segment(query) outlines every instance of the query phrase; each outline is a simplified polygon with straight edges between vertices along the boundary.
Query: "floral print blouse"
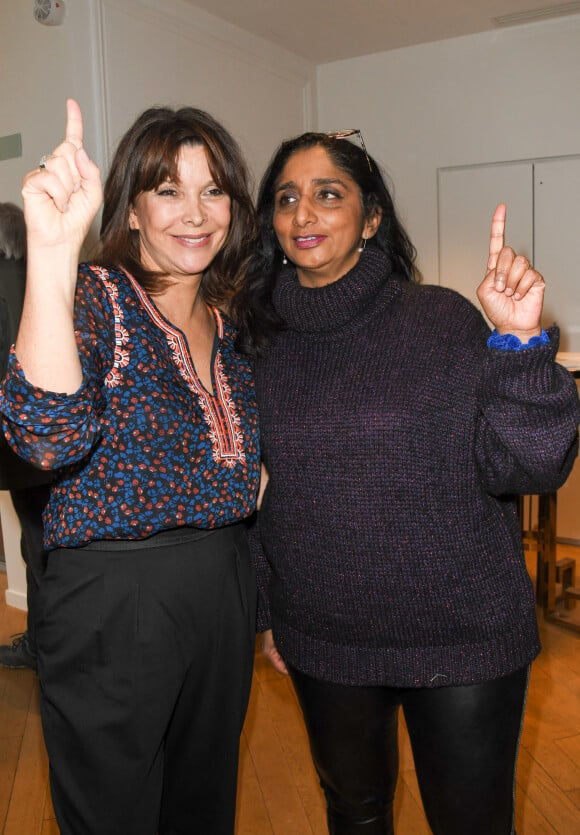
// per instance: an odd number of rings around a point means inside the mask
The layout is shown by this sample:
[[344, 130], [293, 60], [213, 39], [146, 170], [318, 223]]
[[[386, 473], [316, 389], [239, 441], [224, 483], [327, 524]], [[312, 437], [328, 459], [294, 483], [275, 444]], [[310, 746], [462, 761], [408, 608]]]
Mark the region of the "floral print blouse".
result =
[[75, 326], [84, 384], [72, 396], [35, 388], [26, 380], [12, 347], [7, 375], [0, 392], [0, 405], [7, 439], [20, 456], [42, 468], [60, 471], [45, 513], [45, 540], [47, 548], [74, 547], [100, 539], [142, 539], [162, 531], [183, 526], [210, 529], [240, 521], [253, 513], [259, 475], [258, 414], [249, 362], [234, 349], [235, 331], [228, 317], [213, 307], [216, 329], [212, 368], [213, 393], [205, 389], [196, 373], [184, 335], [161, 314], [149, 294], [123, 269], [80, 265], [75, 308]]

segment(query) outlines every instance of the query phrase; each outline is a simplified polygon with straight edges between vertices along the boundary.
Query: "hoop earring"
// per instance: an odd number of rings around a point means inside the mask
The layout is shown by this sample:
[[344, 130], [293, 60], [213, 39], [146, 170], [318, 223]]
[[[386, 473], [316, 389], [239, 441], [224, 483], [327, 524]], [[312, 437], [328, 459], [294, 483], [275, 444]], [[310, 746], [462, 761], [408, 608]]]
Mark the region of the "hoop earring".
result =
[[361, 253], [365, 250], [367, 242], [367, 238], [363, 236], [362, 241], [362, 245], [360, 246], [359, 247], [357, 251], [360, 253]]

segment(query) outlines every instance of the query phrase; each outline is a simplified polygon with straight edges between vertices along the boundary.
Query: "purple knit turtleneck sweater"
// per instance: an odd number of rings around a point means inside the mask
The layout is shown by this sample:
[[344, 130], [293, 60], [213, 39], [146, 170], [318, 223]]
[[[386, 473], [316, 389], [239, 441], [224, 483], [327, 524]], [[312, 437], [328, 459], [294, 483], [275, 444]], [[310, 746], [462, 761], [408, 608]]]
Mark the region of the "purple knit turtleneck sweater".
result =
[[517, 352], [487, 349], [488, 328], [478, 311], [458, 293], [438, 287], [414, 285], [393, 275], [387, 256], [370, 246], [350, 274], [318, 290], [299, 286], [293, 268], [284, 271], [274, 292], [274, 305], [287, 326], [255, 368], [264, 460], [271, 476], [253, 538], [261, 595], [259, 628], [272, 627], [280, 654], [295, 667], [317, 678], [347, 684], [425, 687], [475, 683], [501, 676], [528, 664], [539, 651], [533, 591], [525, 566], [513, 494], [555, 490], [567, 476], [577, 451], [578, 399], [572, 376], [554, 362], [557, 332], [550, 332], [550, 345]]

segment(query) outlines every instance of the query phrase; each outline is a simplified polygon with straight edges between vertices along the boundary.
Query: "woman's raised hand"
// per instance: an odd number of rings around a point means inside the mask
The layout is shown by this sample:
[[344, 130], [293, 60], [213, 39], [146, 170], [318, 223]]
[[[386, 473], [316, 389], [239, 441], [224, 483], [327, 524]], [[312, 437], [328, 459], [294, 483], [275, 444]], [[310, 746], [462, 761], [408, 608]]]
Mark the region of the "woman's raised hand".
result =
[[512, 248], [505, 245], [506, 205], [500, 204], [496, 209], [492, 221], [488, 263], [486, 274], [477, 291], [478, 298], [487, 316], [499, 333], [510, 333], [519, 337], [522, 342], [527, 342], [533, 336], [541, 333], [540, 323], [545, 286], [543, 276], [532, 267], [527, 257], [516, 254]]
[[68, 99], [65, 140], [24, 179], [22, 191], [27, 232], [27, 273], [24, 305], [16, 345], [16, 352], [27, 381], [48, 391], [72, 393], [78, 390], [83, 380], [73, 322], [78, 257], [84, 240], [102, 202], [102, 189], [99, 169], [88, 157], [83, 147], [83, 125], [81, 111], [76, 101]]
[[99, 168], [89, 158], [83, 147], [83, 123], [81, 110], [77, 102], [69, 98], [67, 102], [67, 114], [65, 139], [49, 156], [44, 157], [40, 165], [25, 176], [22, 191], [27, 229], [29, 254], [33, 247], [65, 247], [78, 252], [99, 209], [102, 201], [102, 188]]

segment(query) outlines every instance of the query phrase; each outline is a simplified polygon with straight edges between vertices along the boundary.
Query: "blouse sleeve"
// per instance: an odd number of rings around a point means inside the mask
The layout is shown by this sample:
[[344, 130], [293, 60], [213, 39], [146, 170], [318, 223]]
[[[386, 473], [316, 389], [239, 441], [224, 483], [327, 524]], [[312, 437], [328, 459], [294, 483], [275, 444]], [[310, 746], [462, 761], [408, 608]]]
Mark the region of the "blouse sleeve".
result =
[[12, 448], [24, 459], [43, 469], [56, 469], [83, 459], [98, 441], [101, 429], [100, 419], [106, 403], [103, 389], [105, 378], [114, 361], [115, 332], [112, 305], [104, 284], [90, 268], [82, 265], [79, 269], [75, 303], [75, 333], [83, 374], [83, 384], [74, 394], [66, 394], [47, 391], [32, 385], [26, 379], [12, 346], [10, 354], [7, 373], [0, 392], [0, 408], [5, 435]]
[[478, 465], [488, 491], [495, 495], [553, 492], [563, 484], [570, 472], [578, 451], [578, 425], [580, 413], [576, 384], [571, 374], [555, 361], [559, 335], [557, 327], [548, 330], [549, 343], [524, 350], [514, 351], [488, 348], [484, 362], [476, 436], [476, 453]]

